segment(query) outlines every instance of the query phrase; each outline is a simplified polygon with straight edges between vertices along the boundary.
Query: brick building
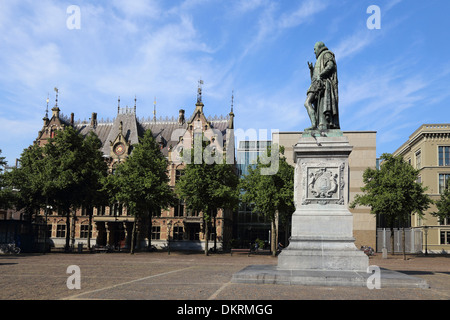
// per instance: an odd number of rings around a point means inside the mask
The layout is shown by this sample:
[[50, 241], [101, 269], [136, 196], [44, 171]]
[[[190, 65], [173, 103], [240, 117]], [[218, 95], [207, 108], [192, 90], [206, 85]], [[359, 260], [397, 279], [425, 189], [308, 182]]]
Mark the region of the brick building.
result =
[[[153, 118], [138, 118], [136, 114], [136, 98], [134, 107], [121, 107], [119, 97], [116, 117], [112, 120], [99, 119], [93, 112], [90, 121], [75, 121], [73, 112], [69, 118], [61, 114], [58, 105], [58, 95], [50, 120], [47, 114], [43, 119], [43, 127], [34, 143], [43, 146], [49, 138], [54, 136], [56, 131], [71, 126], [84, 136], [93, 130], [102, 142], [102, 152], [111, 173], [119, 162], [125, 161], [132, 151], [140, 136], [147, 130], [151, 130], [161, 147], [161, 151], [168, 160], [168, 171], [171, 186], [175, 186], [176, 180], [182, 175], [184, 164], [178, 155], [182, 149], [191, 147], [194, 135], [202, 133], [226, 152], [227, 147], [234, 153], [234, 137], [232, 133], [234, 119], [233, 108], [227, 116], [206, 117], [203, 110], [204, 106], [201, 96], [200, 86], [193, 114], [187, 119], [184, 110], [179, 110], [178, 117], [156, 119], [156, 101]], [[149, 223], [141, 222], [138, 227], [138, 247], [145, 247], [151, 238], [151, 244], [159, 248], [167, 246], [170, 238], [170, 249], [202, 250], [205, 242], [204, 225], [202, 213], [187, 211], [182, 201], [168, 210], [162, 210], [152, 217], [151, 231], [148, 227]], [[81, 243], [86, 247], [89, 231], [91, 246], [96, 244], [100, 246], [111, 245], [117, 248], [129, 248], [134, 217], [128, 214], [126, 208], [118, 203], [106, 207], [94, 208], [91, 232], [89, 228], [89, 217], [83, 208], [77, 210], [71, 218], [71, 243], [75, 246]], [[210, 241], [219, 248], [230, 239], [232, 213], [227, 210], [218, 209], [210, 227]], [[49, 207], [47, 214], [48, 237], [53, 247], [61, 247], [65, 246], [66, 228], [66, 217]], [[45, 209], [40, 214], [45, 224]]]

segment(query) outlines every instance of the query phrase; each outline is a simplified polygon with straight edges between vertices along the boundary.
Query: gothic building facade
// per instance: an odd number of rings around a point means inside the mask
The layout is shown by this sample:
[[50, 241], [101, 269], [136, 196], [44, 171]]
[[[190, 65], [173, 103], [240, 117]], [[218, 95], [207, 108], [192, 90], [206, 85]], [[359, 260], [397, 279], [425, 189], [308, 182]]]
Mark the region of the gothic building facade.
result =
[[[155, 110], [152, 118], [138, 118], [136, 114], [136, 98], [134, 107], [120, 107], [119, 97], [116, 117], [112, 120], [99, 120], [96, 113], [92, 113], [91, 121], [75, 121], [73, 112], [70, 117], [61, 115], [57, 100], [50, 119], [47, 115], [43, 118], [43, 126], [35, 142], [42, 146], [58, 131], [71, 126], [84, 137], [90, 132], [94, 132], [102, 142], [101, 150], [111, 174], [119, 163], [125, 161], [132, 152], [133, 146], [139, 143], [139, 138], [147, 130], [151, 130], [168, 162], [168, 172], [171, 186], [175, 186], [177, 179], [182, 175], [185, 164], [180, 159], [180, 151], [184, 148], [192, 147], [194, 135], [201, 133], [216, 143], [224, 151], [228, 149], [234, 154], [234, 137], [232, 132], [234, 120], [233, 105], [228, 115], [208, 119], [203, 112], [204, 106], [201, 96], [201, 88], [199, 88], [195, 109], [191, 117], [186, 117], [184, 110], [179, 110], [178, 117], [156, 119]], [[166, 248], [169, 244], [171, 249], [202, 250], [205, 244], [204, 223], [202, 213], [188, 211], [181, 199], [176, 206], [156, 213], [151, 217], [152, 221], [140, 221], [137, 232], [138, 247], [146, 247], [149, 243], [157, 248]], [[117, 249], [128, 249], [131, 242], [131, 233], [134, 217], [128, 214], [126, 208], [119, 203], [114, 203], [109, 206], [94, 208], [91, 224], [89, 222], [89, 217], [84, 208], [78, 209], [71, 216], [71, 243], [74, 247], [83, 244], [85, 248], [89, 246], [112, 246]], [[230, 240], [232, 233], [232, 211], [219, 209], [210, 226], [209, 248], [213, 246], [219, 249]], [[46, 215], [47, 235], [51, 246], [58, 248], [64, 247], [66, 234], [66, 218], [50, 207], [45, 216], [45, 209], [40, 212], [42, 220]], [[91, 231], [88, 225], [92, 225]]]

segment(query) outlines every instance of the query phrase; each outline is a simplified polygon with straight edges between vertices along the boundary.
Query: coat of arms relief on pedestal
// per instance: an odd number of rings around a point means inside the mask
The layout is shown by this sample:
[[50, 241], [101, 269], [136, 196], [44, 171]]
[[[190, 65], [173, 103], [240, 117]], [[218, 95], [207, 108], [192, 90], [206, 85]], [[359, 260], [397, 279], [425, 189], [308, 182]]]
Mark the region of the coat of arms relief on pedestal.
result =
[[344, 176], [345, 162], [340, 163], [321, 163], [314, 165], [305, 163], [301, 163], [302, 178], [302, 205], [315, 204], [320, 204], [324, 205], [329, 204], [337, 204], [344, 205]]

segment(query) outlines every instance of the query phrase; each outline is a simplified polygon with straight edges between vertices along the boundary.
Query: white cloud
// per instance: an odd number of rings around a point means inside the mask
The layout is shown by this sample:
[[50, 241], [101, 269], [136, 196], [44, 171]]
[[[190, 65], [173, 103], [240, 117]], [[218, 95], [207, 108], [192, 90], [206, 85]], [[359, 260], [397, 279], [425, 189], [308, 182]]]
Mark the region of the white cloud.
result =
[[261, 48], [279, 37], [284, 30], [297, 27], [307, 22], [312, 21], [313, 17], [320, 12], [326, 9], [327, 5], [322, 1], [312, 0], [302, 1], [295, 11], [286, 13], [284, 12], [280, 12], [280, 6], [278, 3], [271, 1], [253, 1], [250, 8], [257, 7], [262, 7], [263, 9], [255, 26], [256, 30], [253, 37], [247, 44], [241, 55], [240, 60], [247, 56], [248, 54]]
[[237, 1], [233, 1], [234, 8], [232, 10], [234, 14], [245, 14], [255, 10], [267, 4], [267, 0], [239, 0]]
[[356, 54], [363, 50], [368, 46], [372, 44], [377, 36], [379, 36], [379, 33], [373, 32], [367, 29], [363, 28], [343, 40], [335, 47], [334, 52], [338, 60], [343, 60]]
[[117, 0], [113, 0], [112, 3], [113, 6], [123, 12], [127, 18], [144, 17], [148, 18], [153, 19], [157, 18], [161, 16], [163, 12], [160, 6], [159, 1], [153, 0], [137, 0], [129, 1]]
[[[426, 102], [426, 91], [435, 84], [435, 79], [429, 79], [420, 73], [412, 74], [404, 70], [405, 65], [411, 65], [412, 61], [404, 61], [401, 63], [398, 61], [392, 61], [391, 63], [383, 66], [378, 65], [377, 68], [369, 66], [358, 71], [358, 74], [353, 74], [351, 78], [346, 78], [341, 82], [340, 99], [341, 124], [348, 125], [355, 129], [370, 128], [373, 130], [389, 130], [392, 134], [393, 128], [399, 131], [398, 124], [403, 123], [408, 114], [408, 110], [415, 108]], [[383, 141], [387, 141], [385, 137]]]
[[310, 20], [314, 15], [324, 10], [328, 6], [324, 2], [315, 0], [309, 0], [301, 3], [298, 9], [292, 13], [284, 14], [280, 17], [278, 24], [280, 28], [288, 28], [295, 27]]

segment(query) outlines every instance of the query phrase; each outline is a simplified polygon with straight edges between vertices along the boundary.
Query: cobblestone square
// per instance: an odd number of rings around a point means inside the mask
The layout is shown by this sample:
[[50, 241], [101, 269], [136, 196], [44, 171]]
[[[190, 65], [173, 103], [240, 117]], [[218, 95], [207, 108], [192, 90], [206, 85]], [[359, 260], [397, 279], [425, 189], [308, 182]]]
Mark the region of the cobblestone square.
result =
[[[243, 301], [258, 300], [448, 300], [450, 296], [450, 256], [409, 256], [406, 261], [400, 256], [391, 256], [387, 259], [382, 259], [380, 254], [370, 258], [370, 264], [422, 278], [430, 285], [429, 289], [384, 288], [378, 289], [351, 287], [325, 287], [290, 285], [258, 285], [230, 283], [232, 275], [250, 265], [277, 264], [277, 258], [265, 255], [227, 254], [213, 254], [206, 256], [200, 253], [164, 252], [126, 254], [124, 253], [74, 254], [52, 253], [43, 255], [39, 254], [0, 255], [0, 300], [89, 300], [93, 299], [134, 300], [239, 300]], [[68, 289], [67, 280], [72, 274], [67, 272], [67, 268], [73, 264], [80, 268], [80, 289]]]

